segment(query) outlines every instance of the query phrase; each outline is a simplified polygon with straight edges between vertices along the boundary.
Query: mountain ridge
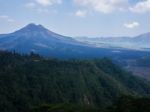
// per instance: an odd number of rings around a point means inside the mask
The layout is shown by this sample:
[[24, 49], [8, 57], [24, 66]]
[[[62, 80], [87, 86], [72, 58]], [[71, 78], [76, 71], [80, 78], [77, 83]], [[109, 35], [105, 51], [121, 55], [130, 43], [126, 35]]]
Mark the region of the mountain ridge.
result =
[[126, 36], [122, 37], [97, 37], [93, 38], [87, 37], [79, 37], [75, 39], [81, 42], [90, 44], [97, 47], [101, 47], [110, 48], [108, 47], [117, 48], [117, 47], [124, 48], [134, 50], [150, 51], [150, 44], [149, 46], [150, 40], [150, 32], [146, 32], [148, 33], [141, 34], [133, 37], [124, 37]]
[[[99, 47], [95, 46], [98, 44], [92, 45], [88, 43], [77, 40], [71, 37], [63, 36], [56, 33], [48, 30], [48, 29], [41, 25], [37, 25], [32, 23], [33, 24], [29, 24], [21, 29], [9, 34], [2, 35], [0, 38], [0, 50], [15, 51], [19, 53], [28, 54], [31, 52], [34, 52], [43, 56], [53, 57], [62, 58], [88, 58], [107, 57], [112, 57], [117, 58], [121, 56], [124, 55], [135, 56], [136, 53], [139, 52], [138, 54], [142, 54], [140, 51], [125, 49], [121, 47], [113, 47], [108, 44], [109, 47], [105, 46]], [[100, 40], [96, 40], [97, 43]], [[143, 52], [144, 54], [146, 53], [147, 55], [147, 52]], [[117, 57], [116, 56], [117, 53]]]

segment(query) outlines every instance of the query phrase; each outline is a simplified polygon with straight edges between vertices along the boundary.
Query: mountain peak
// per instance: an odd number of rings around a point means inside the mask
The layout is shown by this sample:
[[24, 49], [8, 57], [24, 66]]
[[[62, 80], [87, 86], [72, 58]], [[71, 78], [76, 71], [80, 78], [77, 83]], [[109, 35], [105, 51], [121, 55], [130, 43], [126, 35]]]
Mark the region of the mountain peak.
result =
[[26, 27], [38, 27], [38, 25], [33, 23], [31, 23], [25, 26]]
[[31, 23], [27, 25], [23, 28], [21, 29], [33, 30], [31, 31], [36, 30], [34, 31], [42, 30], [46, 30], [46, 28], [45, 28], [41, 25], [37, 25], [33, 23]]
[[26, 25], [26, 27], [43, 27], [44, 29], [43, 25], [39, 24], [38, 25], [34, 23], [29, 23], [31, 24]]
[[66, 42], [70, 41], [69, 42], [75, 41], [71, 39], [73, 38], [66, 38], [66, 36], [62, 36], [62, 35], [56, 33], [49, 30], [43, 26], [39, 24], [39, 25], [32, 23], [29, 24], [22, 28], [12, 33], [11, 32], [11, 36], [15, 36], [24, 38], [28, 38], [32, 39], [30, 38], [36, 38], [34, 37], [39, 38], [42, 40], [43, 39], [47, 39], [45, 38], [53, 40], [59, 40], [60, 42], [60, 40], [66, 43]]
[[50, 31], [41, 25], [39, 23], [39, 25], [32, 23], [29, 24], [19, 30], [13, 33], [17, 34], [15, 33], [22, 34], [31, 34], [43, 32], [50, 32]]

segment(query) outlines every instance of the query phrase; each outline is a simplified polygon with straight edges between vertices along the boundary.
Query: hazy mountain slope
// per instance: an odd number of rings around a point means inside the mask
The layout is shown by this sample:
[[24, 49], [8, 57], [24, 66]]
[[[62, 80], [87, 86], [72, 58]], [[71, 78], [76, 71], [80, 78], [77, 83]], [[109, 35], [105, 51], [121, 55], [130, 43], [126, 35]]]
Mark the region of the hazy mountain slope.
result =
[[134, 37], [98, 37], [94, 38], [86, 37], [80, 37], [74, 38], [77, 40], [82, 42], [87, 43], [94, 46], [108, 48], [112, 48], [110, 47], [117, 48], [122, 48], [138, 50], [149, 51], [150, 47], [150, 33], [144, 33], [146, 34], [142, 34]]
[[150, 84], [149, 82], [133, 76], [121, 69], [117, 66], [113, 64], [110, 60], [106, 59], [94, 60], [74, 60], [62, 61], [54, 59], [45, 59], [33, 54], [29, 56], [21, 56], [17, 54], [13, 54], [5, 52], [1, 52], [0, 55], [0, 100], [1, 98], [0, 105], [0, 110], [4, 112], [11, 112], [9, 111], [18, 112], [27, 112], [29, 108], [45, 103], [51, 104], [64, 103], [73, 103], [81, 105], [97, 106], [102, 108], [111, 104], [113, 100], [114, 100], [123, 94], [141, 95], [150, 95]]

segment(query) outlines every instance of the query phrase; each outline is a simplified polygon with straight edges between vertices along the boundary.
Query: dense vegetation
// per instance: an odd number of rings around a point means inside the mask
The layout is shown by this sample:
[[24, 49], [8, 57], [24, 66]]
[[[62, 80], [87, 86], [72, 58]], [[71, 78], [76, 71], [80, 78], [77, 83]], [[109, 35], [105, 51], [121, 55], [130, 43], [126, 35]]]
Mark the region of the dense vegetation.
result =
[[[121, 69], [121, 68], [114, 64], [107, 58], [91, 60], [63, 60], [51, 59], [43, 58], [37, 55], [32, 53], [29, 55], [20, 55], [16, 53], [0, 52], [0, 110], [3, 112], [27, 112], [30, 110], [40, 112], [40, 106], [43, 110], [43, 106], [44, 104], [44, 109], [42, 112], [54, 111], [56, 109], [62, 109], [56, 112], [63, 112], [62, 107], [65, 112], [73, 112], [72, 109], [80, 112], [85, 111], [87, 112], [92, 110], [93, 112], [99, 111], [104, 109], [108, 106], [112, 105], [114, 101], [122, 95], [133, 95], [138, 97], [143, 96], [150, 96], [150, 82], [144, 80], [133, 76], [129, 73]], [[45, 108], [49, 110], [44, 110]]]
[[112, 107], [108, 110], [111, 110], [108, 112], [149, 112], [150, 110], [150, 98], [142, 98], [144, 97], [139, 98], [131, 96], [123, 96], [119, 98], [117, 102], [115, 102], [113, 106], [110, 106]]
[[38, 107], [35, 107], [31, 109], [31, 112], [150, 112], [150, 98], [141, 97], [125, 96], [121, 96], [118, 100], [114, 102], [114, 104], [110, 106], [104, 110], [103, 110], [99, 108], [87, 106], [84, 105], [84, 106], [72, 104], [62, 104], [42, 105]]

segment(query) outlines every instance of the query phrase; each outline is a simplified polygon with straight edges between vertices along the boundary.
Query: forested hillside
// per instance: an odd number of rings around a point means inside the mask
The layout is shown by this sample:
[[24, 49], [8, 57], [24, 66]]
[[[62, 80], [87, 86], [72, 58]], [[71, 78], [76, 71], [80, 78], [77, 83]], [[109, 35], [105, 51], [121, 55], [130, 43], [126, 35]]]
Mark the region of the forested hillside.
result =
[[[91, 60], [64, 60], [50, 59], [44, 58], [32, 53], [29, 55], [20, 55], [16, 53], [5, 52], [1, 51], [0, 54], [0, 110], [3, 112], [28, 112], [34, 108], [34, 107], [38, 107], [42, 105], [49, 104], [49, 106], [56, 107], [67, 105], [66, 111], [69, 107], [76, 109], [75, 105], [90, 107], [98, 108], [102, 110], [109, 106], [113, 104], [114, 101], [123, 95], [131, 95], [139, 97], [144, 96], [150, 96], [150, 82], [131, 75], [131, 74], [123, 70], [119, 67], [111, 62], [112, 61], [106, 58]], [[42, 110], [42, 112], [49, 112], [46, 110]], [[69, 109], [68, 112], [72, 112]], [[64, 112], [63, 110], [58, 112]], [[40, 110], [36, 110], [37, 112]]]

